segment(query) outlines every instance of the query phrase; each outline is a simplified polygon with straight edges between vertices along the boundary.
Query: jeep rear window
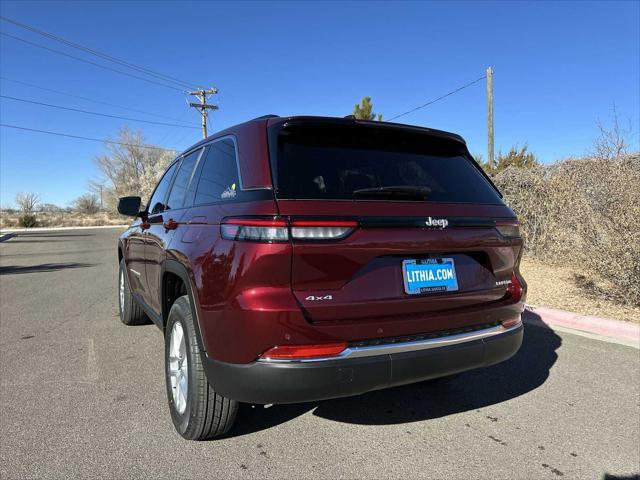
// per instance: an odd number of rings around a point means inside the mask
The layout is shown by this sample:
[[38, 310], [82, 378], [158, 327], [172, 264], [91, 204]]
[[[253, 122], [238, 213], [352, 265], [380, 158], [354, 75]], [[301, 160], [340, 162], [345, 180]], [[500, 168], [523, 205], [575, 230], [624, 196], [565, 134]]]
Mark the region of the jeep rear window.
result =
[[[349, 125], [341, 124], [301, 123], [274, 127], [270, 132], [270, 150], [275, 187], [276, 197], [282, 199], [372, 200], [362, 196], [362, 190], [384, 187], [417, 187], [428, 193], [414, 201], [450, 202], [503, 204], [499, 194], [469, 157], [465, 145], [452, 139], [417, 131], [358, 124]], [[390, 194], [389, 198], [374, 198], [385, 200], [404, 199]]]

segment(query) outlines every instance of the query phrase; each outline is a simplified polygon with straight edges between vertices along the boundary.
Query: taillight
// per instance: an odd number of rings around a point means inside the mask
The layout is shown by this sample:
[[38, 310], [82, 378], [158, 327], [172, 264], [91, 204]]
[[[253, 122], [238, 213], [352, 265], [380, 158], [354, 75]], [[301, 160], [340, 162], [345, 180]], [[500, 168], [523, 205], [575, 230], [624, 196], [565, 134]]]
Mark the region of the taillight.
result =
[[221, 226], [221, 237], [228, 240], [239, 240], [263, 242], [278, 242], [287, 241], [290, 237], [295, 240], [308, 240], [315, 241], [343, 239], [352, 233], [358, 226], [358, 222], [350, 220], [308, 220], [302, 219], [289, 221], [285, 219], [276, 217], [266, 218], [253, 218], [240, 217], [223, 219]]
[[500, 234], [504, 237], [511, 238], [520, 238], [520, 229], [519, 224], [511, 223], [507, 224], [503, 224], [497, 223], [496, 228]]
[[232, 218], [223, 220], [221, 227], [221, 237], [230, 240], [238, 240], [264, 242], [276, 242], [287, 241], [289, 237], [288, 232], [288, 226], [286, 220], [276, 218], [268, 219]]
[[522, 298], [523, 291], [523, 287], [515, 273], [513, 273], [511, 280], [507, 287], [507, 295], [512, 299], [517, 302]]
[[344, 238], [352, 233], [358, 226], [357, 221], [329, 220], [291, 220], [291, 235], [293, 239], [300, 240], [335, 240]]
[[310, 345], [285, 345], [273, 347], [262, 354], [260, 359], [265, 360], [295, 360], [310, 359], [324, 357], [333, 357], [337, 356], [347, 348], [347, 344], [343, 342], [339, 343], [333, 343]]

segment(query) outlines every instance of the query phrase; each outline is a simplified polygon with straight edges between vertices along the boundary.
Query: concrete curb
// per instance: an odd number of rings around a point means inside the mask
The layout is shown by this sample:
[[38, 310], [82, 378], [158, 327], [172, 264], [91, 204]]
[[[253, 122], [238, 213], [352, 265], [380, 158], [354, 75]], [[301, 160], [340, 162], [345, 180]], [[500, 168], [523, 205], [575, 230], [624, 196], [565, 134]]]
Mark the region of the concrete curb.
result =
[[550, 326], [555, 326], [619, 340], [623, 344], [634, 346], [640, 349], [640, 325], [628, 322], [593, 316], [581, 315], [575, 313], [543, 307], [538, 307], [527, 305], [526, 310], [539, 316], [542, 321]]
[[97, 229], [120, 228], [126, 228], [130, 225], [105, 225], [103, 226], [82, 226], [60, 227], [46, 227], [24, 228], [16, 228], [4, 229], [0, 230], [0, 235], [9, 234], [16, 234], [34, 232], [58, 231], [69, 230], [80, 230]]

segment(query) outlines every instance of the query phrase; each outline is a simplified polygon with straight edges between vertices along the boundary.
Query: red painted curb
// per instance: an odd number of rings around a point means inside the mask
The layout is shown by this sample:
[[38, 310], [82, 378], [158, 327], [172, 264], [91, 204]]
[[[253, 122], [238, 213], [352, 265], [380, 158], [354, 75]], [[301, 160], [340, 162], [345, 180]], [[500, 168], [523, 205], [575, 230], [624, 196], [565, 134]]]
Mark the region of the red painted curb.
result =
[[628, 322], [592, 316], [587, 316], [569, 312], [542, 307], [526, 306], [527, 310], [538, 315], [545, 323], [578, 330], [614, 338], [636, 342], [640, 342], [640, 325]]

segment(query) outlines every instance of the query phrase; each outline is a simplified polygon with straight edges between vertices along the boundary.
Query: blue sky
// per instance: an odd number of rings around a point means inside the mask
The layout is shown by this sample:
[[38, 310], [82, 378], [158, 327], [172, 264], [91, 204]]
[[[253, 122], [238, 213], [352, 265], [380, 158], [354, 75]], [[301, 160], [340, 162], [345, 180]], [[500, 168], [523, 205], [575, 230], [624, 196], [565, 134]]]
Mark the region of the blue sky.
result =
[[[373, 97], [375, 110], [389, 118], [448, 92], [483, 75], [487, 66], [494, 67], [496, 150], [528, 142], [530, 149], [546, 162], [587, 152], [597, 132], [596, 120], [609, 121], [614, 103], [622, 120], [631, 120], [637, 134], [640, 118], [640, 9], [640, 2], [365, 2], [341, 3], [279, 2], [239, 3], [1, 1], [1, 14], [120, 58], [194, 83], [218, 86], [220, 110], [211, 116], [212, 131], [267, 113], [290, 114], [347, 115], [364, 94]], [[197, 113], [186, 108], [184, 94], [69, 59], [2, 36], [0, 40], [0, 76], [160, 114], [199, 124]], [[64, 206], [87, 191], [87, 182], [98, 175], [92, 158], [105, 151], [102, 144], [1, 128], [0, 133], [0, 205], [11, 205], [17, 191], [39, 192], [43, 201]], [[148, 142], [183, 149], [199, 139], [201, 131], [100, 118], [2, 99], [0, 116], [3, 123], [99, 138], [113, 137], [124, 122], [143, 131]], [[458, 132], [465, 137], [472, 152], [486, 154], [486, 90], [482, 82], [397, 121]], [[163, 120], [0, 80], [2, 95], [151, 120]], [[0, 31], [101, 63], [110, 64], [4, 22], [0, 22]]]

